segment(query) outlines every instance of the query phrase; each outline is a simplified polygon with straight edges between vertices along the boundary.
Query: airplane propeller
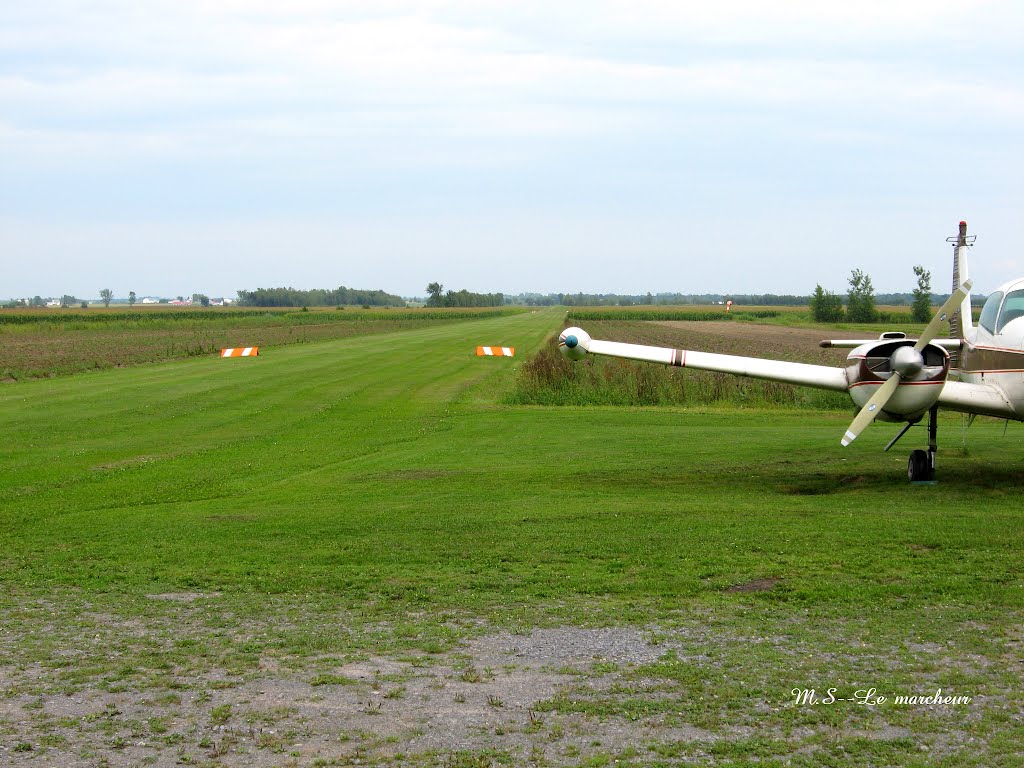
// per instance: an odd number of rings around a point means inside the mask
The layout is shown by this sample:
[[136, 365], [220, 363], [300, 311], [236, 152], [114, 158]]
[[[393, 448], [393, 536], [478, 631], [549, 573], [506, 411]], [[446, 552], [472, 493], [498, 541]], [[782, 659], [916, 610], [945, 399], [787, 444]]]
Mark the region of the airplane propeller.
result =
[[972, 281], [966, 280], [950, 297], [933, 317], [922, 333], [914, 347], [899, 347], [890, 358], [891, 375], [868, 401], [854, 419], [841, 441], [841, 446], [847, 446], [870, 424], [883, 409], [903, 379], [913, 377], [924, 368], [924, 360], [921, 352], [938, 333], [943, 322], [947, 320], [949, 315], [959, 307], [971, 289]]

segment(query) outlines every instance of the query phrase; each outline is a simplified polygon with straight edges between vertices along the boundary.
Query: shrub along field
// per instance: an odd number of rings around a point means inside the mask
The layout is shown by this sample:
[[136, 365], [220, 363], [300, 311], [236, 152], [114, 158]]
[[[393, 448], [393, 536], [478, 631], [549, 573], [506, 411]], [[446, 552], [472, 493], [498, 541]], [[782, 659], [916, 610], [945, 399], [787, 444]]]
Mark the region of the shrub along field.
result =
[[[793, 407], [543, 407], [506, 404], [530, 355], [550, 343], [565, 315], [545, 310], [273, 348], [257, 359], [200, 358], [3, 385], [0, 393], [0, 642], [0, 763], [7, 765], [159, 765], [644, 766], [1018, 766], [1023, 742], [1024, 556], [1020, 427], [977, 421], [964, 436], [959, 416], [942, 418], [939, 484], [913, 487], [904, 480], [905, 455], [882, 454], [893, 427], [873, 426], [848, 450], [838, 445], [849, 414]], [[515, 359], [474, 357], [478, 343], [516, 346]]]
[[[552, 342], [525, 364], [506, 402], [513, 404], [559, 405], [696, 405], [712, 403], [740, 407], [786, 406], [847, 411], [852, 406], [848, 395], [703, 371], [689, 370], [612, 358], [590, 357], [575, 363], [563, 357]], [[583, 322], [591, 337], [625, 342], [842, 367], [848, 350], [821, 349], [816, 341], [830, 336], [853, 337], [855, 333], [825, 327], [816, 332], [779, 334], [776, 327], [750, 323], [689, 321], [642, 322], [605, 319]], [[579, 318], [572, 314], [564, 324], [575, 324]]]

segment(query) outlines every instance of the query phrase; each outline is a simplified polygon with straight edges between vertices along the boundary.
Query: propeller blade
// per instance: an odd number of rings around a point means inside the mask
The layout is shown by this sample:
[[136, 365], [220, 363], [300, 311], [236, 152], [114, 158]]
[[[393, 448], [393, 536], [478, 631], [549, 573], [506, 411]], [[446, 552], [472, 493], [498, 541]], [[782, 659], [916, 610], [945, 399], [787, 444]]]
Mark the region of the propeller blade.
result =
[[973, 281], [967, 280], [954, 292], [933, 317], [922, 333], [914, 349], [919, 352], [937, 335], [943, 322], [947, 320], [952, 313], [958, 309], [969, 292]]
[[[893, 370], [889, 378], [877, 390], [856, 416], [841, 441], [841, 446], [847, 446], [876, 418], [897, 388], [902, 378], [898, 371]], [[919, 354], [937, 334], [943, 322], [947, 320], [949, 315], [959, 307], [971, 289], [972, 282], [968, 279], [954, 292], [933, 317], [924, 330], [914, 348]]]
[[873, 421], [895, 391], [900, 382], [900, 375], [894, 371], [888, 380], [884, 382], [856, 416], [841, 441], [841, 446], [847, 446]]

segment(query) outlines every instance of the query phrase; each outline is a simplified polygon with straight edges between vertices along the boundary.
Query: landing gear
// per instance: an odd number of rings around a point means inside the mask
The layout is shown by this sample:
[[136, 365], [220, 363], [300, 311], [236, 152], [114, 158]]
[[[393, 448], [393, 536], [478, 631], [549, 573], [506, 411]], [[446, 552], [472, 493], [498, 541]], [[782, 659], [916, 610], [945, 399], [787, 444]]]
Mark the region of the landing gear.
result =
[[938, 406], [933, 406], [929, 411], [929, 419], [928, 428], [929, 440], [928, 451], [916, 450], [911, 453], [908, 463], [908, 477], [911, 482], [922, 482], [934, 480], [935, 470], [935, 456], [937, 452], [937, 420]]
[[914, 450], [910, 455], [908, 463], [908, 479], [912, 482], [918, 482], [932, 480], [934, 476], [934, 470], [931, 464], [928, 453], [923, 450]]

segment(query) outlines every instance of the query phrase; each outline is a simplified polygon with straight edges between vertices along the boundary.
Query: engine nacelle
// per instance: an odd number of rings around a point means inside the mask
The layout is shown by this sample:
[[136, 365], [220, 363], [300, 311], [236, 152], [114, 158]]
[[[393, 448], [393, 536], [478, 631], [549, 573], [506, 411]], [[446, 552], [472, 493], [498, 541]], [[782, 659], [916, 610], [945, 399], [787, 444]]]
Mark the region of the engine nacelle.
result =
[[590, 334], [578, 327], [572, 327], [562, 331], [559, 336], [558, 346], [561, 353], [574, 360], [580, 360], [587, 354], [591, 340]]
[[917, 421], [937, 402], [949, 372], [950, 360], [948, 353], [943, 347], [929, 343], [919, 352], [914, 351], [915, 341], [910, 338], [865, 344], [852, 350], [848, 356], [847, 377], [849, 381], [849, 394], [858, 408], [863, 407], [886, 380], [896, 371], [901, 377], [900, 384], [876, 418], [892, 422]]

